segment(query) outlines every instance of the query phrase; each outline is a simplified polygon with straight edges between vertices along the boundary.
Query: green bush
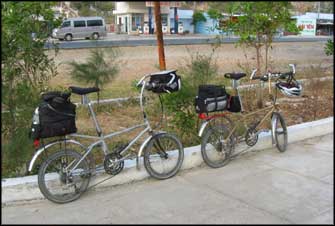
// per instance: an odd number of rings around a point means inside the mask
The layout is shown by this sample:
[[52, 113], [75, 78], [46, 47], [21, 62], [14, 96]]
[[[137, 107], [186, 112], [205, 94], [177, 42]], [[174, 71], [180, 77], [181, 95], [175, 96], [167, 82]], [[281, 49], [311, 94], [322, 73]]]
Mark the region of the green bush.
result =
[[191, 56], [191, 61], [183, 68], [180, 71], [182, 82], [181, 91], [167, 95], [164, 95], [163, 102], [166, 110], [171, 117], [170, 118], [171, 125], [168, 127], [172, 130], [180, 137], [184, 146], [199, 144], [199, 137], [197, 136], [198, 130], [198, 121], [194, 106], [194, 101], [199, 85], [211, 82], [217, 73], [217, 66], [213, 60], [214, 49], [210, 55], [205, 55], [197, 53]]
[[[87, 84], [95, 85], [95, 87], [101, 88], [105, 84], [115, 77], [119, 72], [119, 68], [117, 59], [119, 52], [115, 49], [112, 48], [107, 52], [101, 49], [94, 49], [90, 51], [90, 56], [86, 63], [78, 63], [74, 61], [69, 64], [73, 67], [71, 72], [72, 76], [76, 81], [83, 82]], [[110, 62], [106, 61], [106, 52], [110, 58]]]
[[[2, 150], [1, 154], [2, 160], [2, 176], [24, 176], [26, 167], [24, 165], [29, 162], [34, 150], [32, 143], [28, 136], [33, 111], [39, 100], [39, 93], [48, 89], [48, 80], [57, 74], [55, 61], [47, 55], [44, 46], [48, 39], [48, 30], [46, 24], [50, 28], [57, 27], [61, 22], [55, 19], [51, 7], [56, 3], [48, 2], [35, 2], [1, 1], [2, 11], [1, 17], [2, 21], [1, 50], [2, 55], [1, 59], [2, 67], [2, 111], [6, 111], [1, 115], [2, 123], [2, 145], [1, 143]], [[36, 38], [31, 38], [34, 32]], [[43, 23], [39, 18], [43, 18]]]
[[334, 50], [333, 41], [329, 39], [326, 44], [325, 49], [324, 47], [325, 53], [327, 56], [333, 55]]

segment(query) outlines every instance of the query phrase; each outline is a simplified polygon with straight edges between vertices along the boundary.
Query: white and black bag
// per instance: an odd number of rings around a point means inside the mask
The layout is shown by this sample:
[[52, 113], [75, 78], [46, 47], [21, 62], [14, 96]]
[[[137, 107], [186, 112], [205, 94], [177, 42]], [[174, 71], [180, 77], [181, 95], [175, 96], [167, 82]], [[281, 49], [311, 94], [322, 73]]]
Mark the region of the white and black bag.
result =
[[156, 73], [152, 74], [150, 77], [149, 84], [153, 85], [152, 86], [151, 91], [155, 93], [170, 93], [179, 91], [181, 88], [181, 77], [176, 74], [176, 70], [171, 70], [167, 71], [163, 71]]
[[228, 99], [228, 95], [225, 90], [225, 86], [209, 85], [200, 85], [198, 90], [198, 94], [195, 99], [195, 108], [197, 113], [207, 113], [226, 110], [227, 106]]

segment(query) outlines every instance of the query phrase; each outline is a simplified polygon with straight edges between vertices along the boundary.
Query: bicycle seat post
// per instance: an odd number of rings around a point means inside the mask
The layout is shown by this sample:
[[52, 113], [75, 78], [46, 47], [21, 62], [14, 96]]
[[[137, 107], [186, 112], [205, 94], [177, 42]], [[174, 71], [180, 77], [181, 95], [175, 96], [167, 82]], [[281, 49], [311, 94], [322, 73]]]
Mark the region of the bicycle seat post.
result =
[[100, 135], [101, 137], [102, 132], [101, 128], [97, 120], [96, 115], [93, 109], [91, 102], [87, 96], [88, 95], [84, 94], [82, 95], [81, 96], [81, 102], [83, 105], [87, 105], [89, 109], [91, 115], [95, 126], [96, 127], [96, 131], [99, 137]]
[[81, 104], [83, 105], [87, 105], [89, 103], [89, 99], [88, 98], [86, 95], [81, 95]]
[[234, 95], [236, 95], [240, 98], [239, 99], [241, 106], [241, 112], [244, 112], [244, 110], [241, 98], [239, 94], [238, 88], [239, 84], [239, 81], [234, 79], [231, 80], [232, 87], [235, 93]]

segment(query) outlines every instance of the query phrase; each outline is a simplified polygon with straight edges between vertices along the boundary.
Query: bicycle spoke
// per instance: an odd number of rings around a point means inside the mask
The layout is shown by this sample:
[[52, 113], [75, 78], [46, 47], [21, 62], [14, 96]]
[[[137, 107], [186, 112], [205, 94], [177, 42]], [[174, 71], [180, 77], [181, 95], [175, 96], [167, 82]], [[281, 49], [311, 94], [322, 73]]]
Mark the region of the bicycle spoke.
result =
[[229, 132], [229, 130], [223, 125], [219, 125], [215, 127], [208, 130], [204, 135], [202, 139], [201, 150], [202, 155], [205, 162], [205, 163], [214, 168], [220, 167], [224, 165], [229, 159], [229, 158], [231, 151], [231, 147], [224, 142], [226, 142], [224, 138], [228, 136]]
[[[89, 171], [89, 167], [86, 160], [80, 162], [76, 168], [77, 169], [72, 169], [73, 173], [69, 175], [69, 171], [64, 171], [64, 169], [67, 169], [77, 163], [81, 159], [81, 155], [78, 153], [73, 151], [67, 150], [66, 152], [64, 151], [57, 152], [50, 156], [49, 155], [50, 160], [43, 163], [40, 169], [39, 174], [38, 181], [41, 191], [45, 197], [54, 202], [63, 203], [71, 201], [76, 199], [80, 196], [81, 192], [85, 191], [88, 185], [90, 177], [86, 176]], [[70, 165], [65, 165], [67, 161]], [[54, 171], [56, 168], [56, 172]]]
[[180, 145], [177, 140], [171, 139], [169, 134], [160, 134], [155, 137], [149, 142], [148, 147], [145, 152], [144, 159], [145, 166], [150, 175], [158, 179], [165, 179], [175, 174], [180, 167], [183, 159], [183, 152], [181, 148], [180, 150]]

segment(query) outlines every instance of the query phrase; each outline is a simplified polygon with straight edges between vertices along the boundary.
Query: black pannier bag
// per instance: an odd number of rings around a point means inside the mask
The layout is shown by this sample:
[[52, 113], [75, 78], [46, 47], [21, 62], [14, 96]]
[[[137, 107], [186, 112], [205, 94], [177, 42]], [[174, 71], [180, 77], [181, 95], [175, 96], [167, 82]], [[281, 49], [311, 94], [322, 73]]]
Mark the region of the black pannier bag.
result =
[[200, 85], [198, 90], [198, 94], [195, 99], [195, 108], [197, 113], [206, 113], [226, 110], [227, 104], [227, 97], [228, 97], [224, 86], [210, 85]]
[[178, 91], [181, 89], [181, 77], [176, 74], [176, 70], [171, 70], [169, 71], [164, 71], [153, 74], [150, 77], [149, 84], [153, 85], [153, 86], [150, 90], [155, 93], [170, 93]]
[[229, 95], [228, 100], [227, 110], [231, 112], [241, 112], [241, 105], [240, 101], [239, 96], [230, 96]]
[[69, 99], [71, 93], [61, 92], [55, 91], [53, 92], [49, 92], [42, 95], [42, 101], [39, 105], [34, 111], [33, 120], [30, 136], [33, 139], [45, 138], [57, 136], [62, 136], [68, 134], [77, 132], [75, 121], [76, 107]]

